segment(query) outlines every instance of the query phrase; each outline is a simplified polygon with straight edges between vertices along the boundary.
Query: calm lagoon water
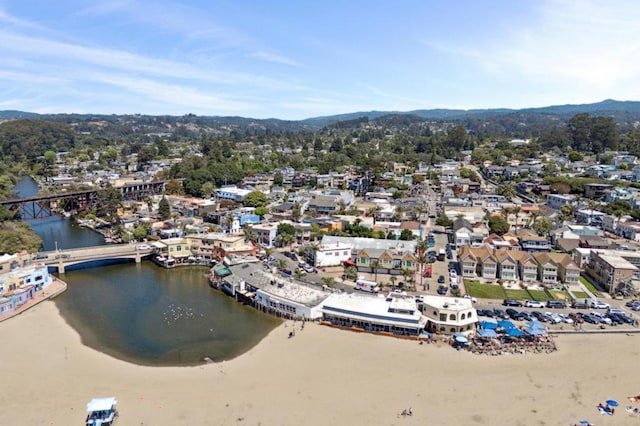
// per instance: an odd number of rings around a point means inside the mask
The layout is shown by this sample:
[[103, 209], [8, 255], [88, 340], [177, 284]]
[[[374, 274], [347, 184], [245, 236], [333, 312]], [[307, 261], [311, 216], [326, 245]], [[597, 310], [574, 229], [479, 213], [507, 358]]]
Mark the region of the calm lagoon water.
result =
[[[203, 362], [205, 357], [217, 361], [230, 359], [245, 352], [255, 345], [281, 322], [277, 319], [240, 304], [229, 297], [209, 287], [207, 277], [209, 269], [200, 267], [185, 267], [166, 270], [148, 261], [139, 264], [123, 263], [67, 271], [61, 278], [68, 283], [68, 290], [54, 300], [64, 319], [80, 334], [84, 344], [123, 360], [146, 365], [193, 365]], [[43, 239], [45, 250], [76, 248], [104, 244], [102, 235], [78, 226], [70, 219], [57, 217], [28, 221], [32, 228]], [[37, 195], [38, 188], [33, 179], [25, 178], [15, 187], [21, 196]]]

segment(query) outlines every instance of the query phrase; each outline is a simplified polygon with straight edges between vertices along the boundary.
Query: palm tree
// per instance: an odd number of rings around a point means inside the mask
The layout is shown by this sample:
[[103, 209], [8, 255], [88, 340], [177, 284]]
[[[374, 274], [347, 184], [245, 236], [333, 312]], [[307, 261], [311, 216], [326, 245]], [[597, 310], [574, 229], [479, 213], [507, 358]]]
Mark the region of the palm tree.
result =
[[276, 263], [276, 266], [278, 270], [282, 270], [286, 269], [286, 262], [283, 260], [285, 259], [278, 259]]
[[423, 277], [424, 279], [423, 269], [424, 271], [424, 265], [428, 264], [428, 259], [426, 253], [426, 251], [423, 251], [418, 254], [417, 258], [417, 262], [419, 266], [420, 281], [420, 285], [424, 288]]
[[320, 245], [316, 242], [312, 242], [306, 247], [312, 251], [313, 255], [313, 266], [316, 267], [317, 267], [317, 253], [320, 249]]
[[403, 268], [402, 270], [402, 274], [405, 280], [405, 287], [408, 283], [408, 279], [413, 273], [412, 271], [406, 268]]
[[392, 290], [395, 290], [395, 283], [397, 279], [397, 277], [393, 275], [390, 278], [390, 279], [392, 286]]
[[335, 285], [335, 279], [332, 277], [322, 277], [321, 280], [324, 286], [328, 287], [329, 288], [333, 288]]
[[518, 230], [518, 218], [519, 214], [521, 211], [521, 207], [518, 205], [516, 205], [512, 210], [515, 215], [515, 219], [516, 231]]
[[377, 277], [378, 269], [380, 264], [379, 260], [375, 259], [370, 262], [370, 266], [372, 270], [372, 273], [374, 273], [374, 277], [376, 278], [373, 280], [377, 282]]

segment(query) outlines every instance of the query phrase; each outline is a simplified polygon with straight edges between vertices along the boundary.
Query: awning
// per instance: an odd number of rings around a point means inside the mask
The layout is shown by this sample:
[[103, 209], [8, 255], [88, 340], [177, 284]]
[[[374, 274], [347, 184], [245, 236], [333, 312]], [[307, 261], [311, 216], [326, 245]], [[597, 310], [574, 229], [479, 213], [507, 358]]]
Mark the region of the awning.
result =
[[115, 397], [109, 397], [105, 398], [95, 398], [90, 401], [87, 405], [87, 412], [99, 411], [103, 411], [110, 410], [113, 406], [117, 404]]
[[494, 322], [490, 321], [480, 321], [479, 323], [479, 327], [482, 329], [495, 330], [498, 326], [498, 324]]
[[526, 334], [531, 335], [538, 336], [542, 335], [546, 335], [546, 331], [544, 329], [527, 327], [523, 330]]
[[495, 330], [493, 329], [479, 329], [477, 332], [477, 334], [481, 337], [490, 338], [497, 337], [497, 334]]
[[505, 333], [510, 336], [515, 337], [519, 337], [524, 335], [524, 333], [518, 329], [516, 328], [507, 328], [509, 329], [505, 329]]
[[546, 328], [544, 324], [542, 322], [533, 320], [535, 321], [532, 321], [528, 322], [528, 328], [535, 329], [539, 329], [543, 330]]
[[508, 320], [501, 320], [497, 322], [497, 326], [506, 330], [510, 329], [514, 329], [516, 328], [514, 323]]

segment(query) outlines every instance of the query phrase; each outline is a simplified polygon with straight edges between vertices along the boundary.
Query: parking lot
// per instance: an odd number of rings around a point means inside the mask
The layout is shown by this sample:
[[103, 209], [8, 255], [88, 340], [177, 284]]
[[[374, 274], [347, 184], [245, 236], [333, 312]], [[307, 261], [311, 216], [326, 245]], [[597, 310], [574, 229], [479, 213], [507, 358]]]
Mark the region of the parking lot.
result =
[[[518, 306], [496, 302], [480, 301], [476, 305], [479, 321], [487, 320], [492, 321], [503, 319], [508, 319], [517, 323], [526, 323], [531, 320], [535, 320], [545, 323], [549, 330], [583, 330], [587, 331], [623, 329], [635, 330], [638, 325], [638, 318], [636, 312], [640, 311], [640, 302], [634, 304], [630, 302], [601, 305], [599, 309], [590, 306], [582, 309], [577, 309], [569, 307], [555, 308], [546, 305], [533, 307]], [[526, 302], [518, 302], [524, 305]]]

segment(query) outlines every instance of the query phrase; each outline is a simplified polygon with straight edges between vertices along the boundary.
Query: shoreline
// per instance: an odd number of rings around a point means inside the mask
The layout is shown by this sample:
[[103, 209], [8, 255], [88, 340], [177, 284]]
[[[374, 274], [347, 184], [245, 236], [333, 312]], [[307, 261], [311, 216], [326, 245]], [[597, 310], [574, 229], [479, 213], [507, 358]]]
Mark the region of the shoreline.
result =
[[[338, 330], [307, 322], [303, 331], [297, 323], [295, 337], [287, 338], [293, 322], [287, 321], [273, 330], [256, 346], [232, 360], [190, 367], [158, 367], [140, 366], [116, 359], [82, 344], [79, 334], [66, 323], [54, 304], [43, 303], [16, 319], [0, 325], [0, 334], [5, 344], [0, 347], [0, 355], [9, 368], [2, 374], [5, 387], [11, 390], [0, 397], [4, 409], [0, 414], [0, 424], [32, 424], [65, 425], [81, 422], [85, 418], [84, 405], [94, 397], [116, 396], [121, 417], [115, 424], [173, 425], [182, 424], [258, 425], [427, 424], [457, 425], [462, 424], [497, 425], [566, 424], [586, 419], [599, 425], [638, 424], [638, 415], [625, 412], [626, 397], [638, 393], [636, 376], [628, 373], [639, 352], [629, 339], [637, 339], [637, 335], [563, 335], [556, 339], [560, 350], [550, 354], [489, 357], [478, 357], [463, 351], [454, 351], [444, 343], [420, 345], [416, 342]], [[613, 417], [597, 414], [597, 404], [611, 398], [616, 399], [622, 404]], [[400, 416], [401, 410], [413, 408], [412, 417]], [[29, 410], [24, 409], [24, 400], [29, 400]]]

